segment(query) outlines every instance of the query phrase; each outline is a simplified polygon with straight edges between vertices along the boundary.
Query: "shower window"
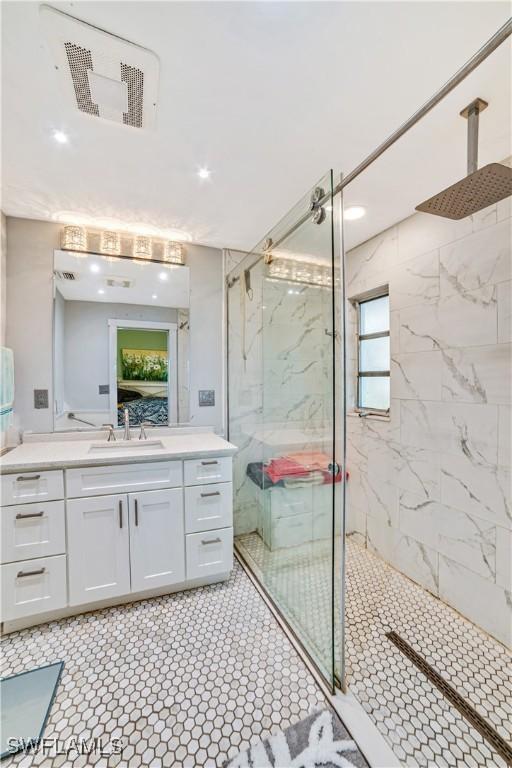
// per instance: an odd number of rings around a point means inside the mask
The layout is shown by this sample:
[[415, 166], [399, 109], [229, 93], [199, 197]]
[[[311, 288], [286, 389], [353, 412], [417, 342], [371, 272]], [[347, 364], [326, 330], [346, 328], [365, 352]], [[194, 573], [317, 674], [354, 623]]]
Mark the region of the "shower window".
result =
[[390, 403], [390, 346], [389, 295], [386, 293], [364, 300], [357, 301], [358, 321], [358, 393], [357, 397], [358, 407], [361, 411], [369, 412], [385, 413], [389, 411]]

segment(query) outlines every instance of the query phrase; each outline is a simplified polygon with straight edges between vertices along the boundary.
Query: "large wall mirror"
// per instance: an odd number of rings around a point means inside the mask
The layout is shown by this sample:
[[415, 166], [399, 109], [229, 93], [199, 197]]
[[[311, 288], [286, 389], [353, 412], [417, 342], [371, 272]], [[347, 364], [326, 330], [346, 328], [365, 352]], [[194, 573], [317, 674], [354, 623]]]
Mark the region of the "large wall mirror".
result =
[[145, 422], [160, 426], [189, 422], [189, 270], [186, 266], [149, 262], [143, 260], [57, 250], [54, 255], [54, 427], [56, 431], [94, 428], [104, 424], [123, 425], [126, 412], [132, 426]]

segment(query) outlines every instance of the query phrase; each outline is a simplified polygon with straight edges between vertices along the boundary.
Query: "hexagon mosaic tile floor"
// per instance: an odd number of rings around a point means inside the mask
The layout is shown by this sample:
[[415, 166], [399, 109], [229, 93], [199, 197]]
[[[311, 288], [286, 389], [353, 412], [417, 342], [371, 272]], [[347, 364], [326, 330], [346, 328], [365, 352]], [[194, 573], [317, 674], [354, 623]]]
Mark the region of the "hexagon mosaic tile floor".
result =
[[[347, 678], [349, 686], [403, 764], [410, 766], [469, 768], [505, 768], [505, 762], [427, 678], [386, 638], [386, 632], [394, 630], [449, 682], [506, 741], [512, 741], [512, 667], [510, 655], [505, 648], [452, 609], [394, 569], [349, 536], [347, 540], [346, 637]], [[324, 542], [270, 552], [256, 533], [238, 537], [237, 544], [257, 572], [264, 572], [266, 585], [295, 627], [300, 624], [307, 634], [309, 647], [315, 656], [327, 659], [330, 649], [329, 617], [331, 588], [331, 544]]]
[[2, 642], [2, 675], [11, 674], [62, 659], [66, 664], [44, 737], [58, 737], [67, 745], [70, 738], [121, 739], [125, 746], [121, 755], [85, 757], [72, 752], [69, 756], [17, 755], [2, 761], [2, 768], [10, 766], [128, 766], [181, 766], [191, 768], [217, 766], [254, 742], [299, 721], [313, 711], [326, 706], [326, 698], [238, 562], [228, 582], [82, 615], [7, 635]]

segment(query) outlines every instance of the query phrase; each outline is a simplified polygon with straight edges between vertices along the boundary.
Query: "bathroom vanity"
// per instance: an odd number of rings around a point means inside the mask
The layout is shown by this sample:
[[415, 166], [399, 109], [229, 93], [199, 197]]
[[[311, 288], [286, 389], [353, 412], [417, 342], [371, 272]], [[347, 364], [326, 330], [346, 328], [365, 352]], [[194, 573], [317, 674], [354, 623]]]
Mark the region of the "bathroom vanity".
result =
[[94, 439], [88, 435], [39, 436], [15, 448], [1, 459], [1, 618], [5, 632], [89, 610], [221, 581], [229, 576], [233, 561], [232, 493], [232, 457], [237, 448], [211, 432], [164, 434], [156, 430], [145, 440], [107, 442], [105, 432]]

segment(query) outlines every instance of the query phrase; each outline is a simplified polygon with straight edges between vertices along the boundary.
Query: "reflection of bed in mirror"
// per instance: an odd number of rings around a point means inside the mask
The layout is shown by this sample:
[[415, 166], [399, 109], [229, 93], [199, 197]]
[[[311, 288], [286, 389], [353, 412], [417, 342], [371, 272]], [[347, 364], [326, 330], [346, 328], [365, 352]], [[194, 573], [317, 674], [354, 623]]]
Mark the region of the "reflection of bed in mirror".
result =
[[165, 383], [149, 382], [130, 382], [120, 382], [117, 391], [118, 413], [117, 423], [121, 426], [124, 422], [124, 409], [128, 409], [130, 424], [135, 425], [145, 421], [160, 425], [165, 425], [169, 422], [167, 393]]

